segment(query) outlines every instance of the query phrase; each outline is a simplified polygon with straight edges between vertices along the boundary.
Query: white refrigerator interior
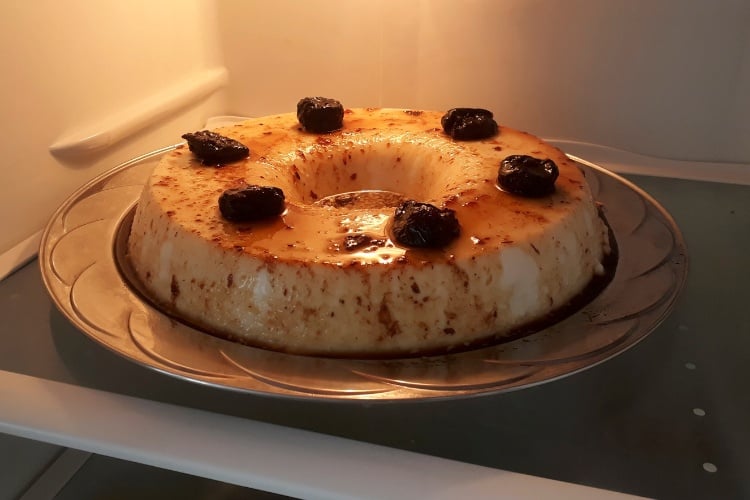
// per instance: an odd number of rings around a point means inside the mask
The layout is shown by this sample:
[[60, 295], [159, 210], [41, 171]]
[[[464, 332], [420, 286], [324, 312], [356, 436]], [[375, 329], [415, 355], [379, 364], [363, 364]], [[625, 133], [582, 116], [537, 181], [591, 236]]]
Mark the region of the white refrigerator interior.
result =
[[146, 1], [40, 0], [32, 2], [8, 2], [2, 7], [0, 105], [5, 123], [0, 140], [2, 153], [0, 193], [0, 279], [35, 256], [41, 231], [57, 207], [82, 184], [128, 159], [180, 142], [180, 134], [202, 128], [213, 116], [255, 116], [293, 111], [299, 98], [315, 95], [337, 98], [347, 107], [386, 107], [441, 110], [460, 106], [490, 108], [500, 123], [544, 137], [570, 152], [618, 171], [750, 184], [750, 3], [742, 0], [711, 2], [704, 0], [466, 0], [306, 0], [176, 0]]

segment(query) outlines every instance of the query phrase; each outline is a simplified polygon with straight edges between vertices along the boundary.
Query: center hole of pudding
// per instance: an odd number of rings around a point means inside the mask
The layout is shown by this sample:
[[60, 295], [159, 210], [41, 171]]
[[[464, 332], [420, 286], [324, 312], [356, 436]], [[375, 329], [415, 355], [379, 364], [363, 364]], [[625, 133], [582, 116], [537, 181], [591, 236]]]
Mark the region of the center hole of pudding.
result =
[[345, 136], [328, 142], [323, 142], [299, 151], [290, 169], [292, 179], [290, 195], [301, 203], [342, 208], [372, 209], [395, 207], [408, 198], [426, 201], [436, 198], [440, 192], [442, 174], [446, 167], [441, 151], [433, 149], [416, 141], [387, 141], [374, 137], [362, 137], [355, 141]]
[[401, 194], [396, 192], [381, 190], [360, 190], [350, 192], [333, 194], [322, 198], [315, 202], [315, 204], [337, 208], [374, 209], [389, 207], [397, 207], [408, 198]]

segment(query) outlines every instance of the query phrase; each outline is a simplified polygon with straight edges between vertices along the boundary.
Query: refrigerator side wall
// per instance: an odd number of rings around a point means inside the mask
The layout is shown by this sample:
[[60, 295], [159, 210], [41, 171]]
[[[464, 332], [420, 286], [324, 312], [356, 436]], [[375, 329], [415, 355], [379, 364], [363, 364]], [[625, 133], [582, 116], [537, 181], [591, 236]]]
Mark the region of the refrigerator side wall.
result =
[[[224, 112], [223, 87], [226, 77], [218, 42], [215, 3], [197, 0], [105, 2], [69, 1], [10, 2], [3, 7], [3, 28], [0, 32], [0, 57], [4, 70], [0, 85], [0, 104], [5, 125], [0, 140], [3, 158], [0, 168], [0, 209], [3, 214], [0, 235], [0, 254], [41, 229], [54, 209], [76, 188], [97, 174], [130, 158], [179, 141], [181, 132], [202, 125], [207, 117]], [[170, 95], [174, 102], [164, 105], [166, 95]], [[66, 146], [50, 153], [51, 145]]]

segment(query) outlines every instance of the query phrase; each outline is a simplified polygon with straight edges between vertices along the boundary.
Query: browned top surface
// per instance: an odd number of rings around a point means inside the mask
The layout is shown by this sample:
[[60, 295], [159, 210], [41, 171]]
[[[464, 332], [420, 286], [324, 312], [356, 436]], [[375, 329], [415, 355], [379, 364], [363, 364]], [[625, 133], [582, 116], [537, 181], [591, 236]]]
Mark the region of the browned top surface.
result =
[[[185, 146], [178, 147], [156, 167], [149, 185], [154, 202], [177, 224], [225, 249], [252, 254], [258, 258], [323, 262], [338, 265], [386, 263], [395, 261], [428, 262], [468, 258], [522, 240], [575, 210], [590, 197], [582, 173], [562, 152], [529, 134], [501, 126], [498, 136], [482, 141], [458, 142], [445, 135], [440, 126], [441, 112], [407, 112], [398, 109], [347, 109], [342, 130], [324, 135], [305, 133], [292, 113], [249, 120], [217, 131], [249, 146], [251, 153], [248, 159], [219, 167], [203, 166]], [[461, 236], [442, 250], [411, 250], [394, 245], [389, 238], [388, 223], [393, 213], [392, 206], [361, 209], [315, 203], [328, 195], [367, 189], [379, 189], [398, 192], [405, 196], [455, 210], [461, 225]], [[500, 162], [510, 154], [528, 154], [541, 158], [552, 158], [560, 169], [556, 193], [542, 199], [528, 199], [502, 192], [495, 183]], [[225, 221], [218, 211], [218, 198], [225, 189], [247, 183], [282, 187], [286, 196], [286, 211], [281, 217], [262, 223], [238, 224]], [[351, 232], [362, 232], [387, 241], [385, 247], [345, 251], [342, 239]]]

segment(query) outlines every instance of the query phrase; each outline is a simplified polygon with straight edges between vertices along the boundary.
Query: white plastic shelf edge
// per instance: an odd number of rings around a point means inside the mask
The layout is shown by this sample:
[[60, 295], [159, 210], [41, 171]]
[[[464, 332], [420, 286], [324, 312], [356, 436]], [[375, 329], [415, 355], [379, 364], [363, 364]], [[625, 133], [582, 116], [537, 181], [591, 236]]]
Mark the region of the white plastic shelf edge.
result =
[[[335, 499], [352, 498], [382, 498], [607, 499], [634, 498], [619, 493], [494, 469], [332, 436], [60, 383], [0, 370], [0, 400], [16, 402], [11, 405], [0, 405], [0, 431], [27, 438], [294, 497]], [[137, 433], [122, 430], [139, 429]]]

